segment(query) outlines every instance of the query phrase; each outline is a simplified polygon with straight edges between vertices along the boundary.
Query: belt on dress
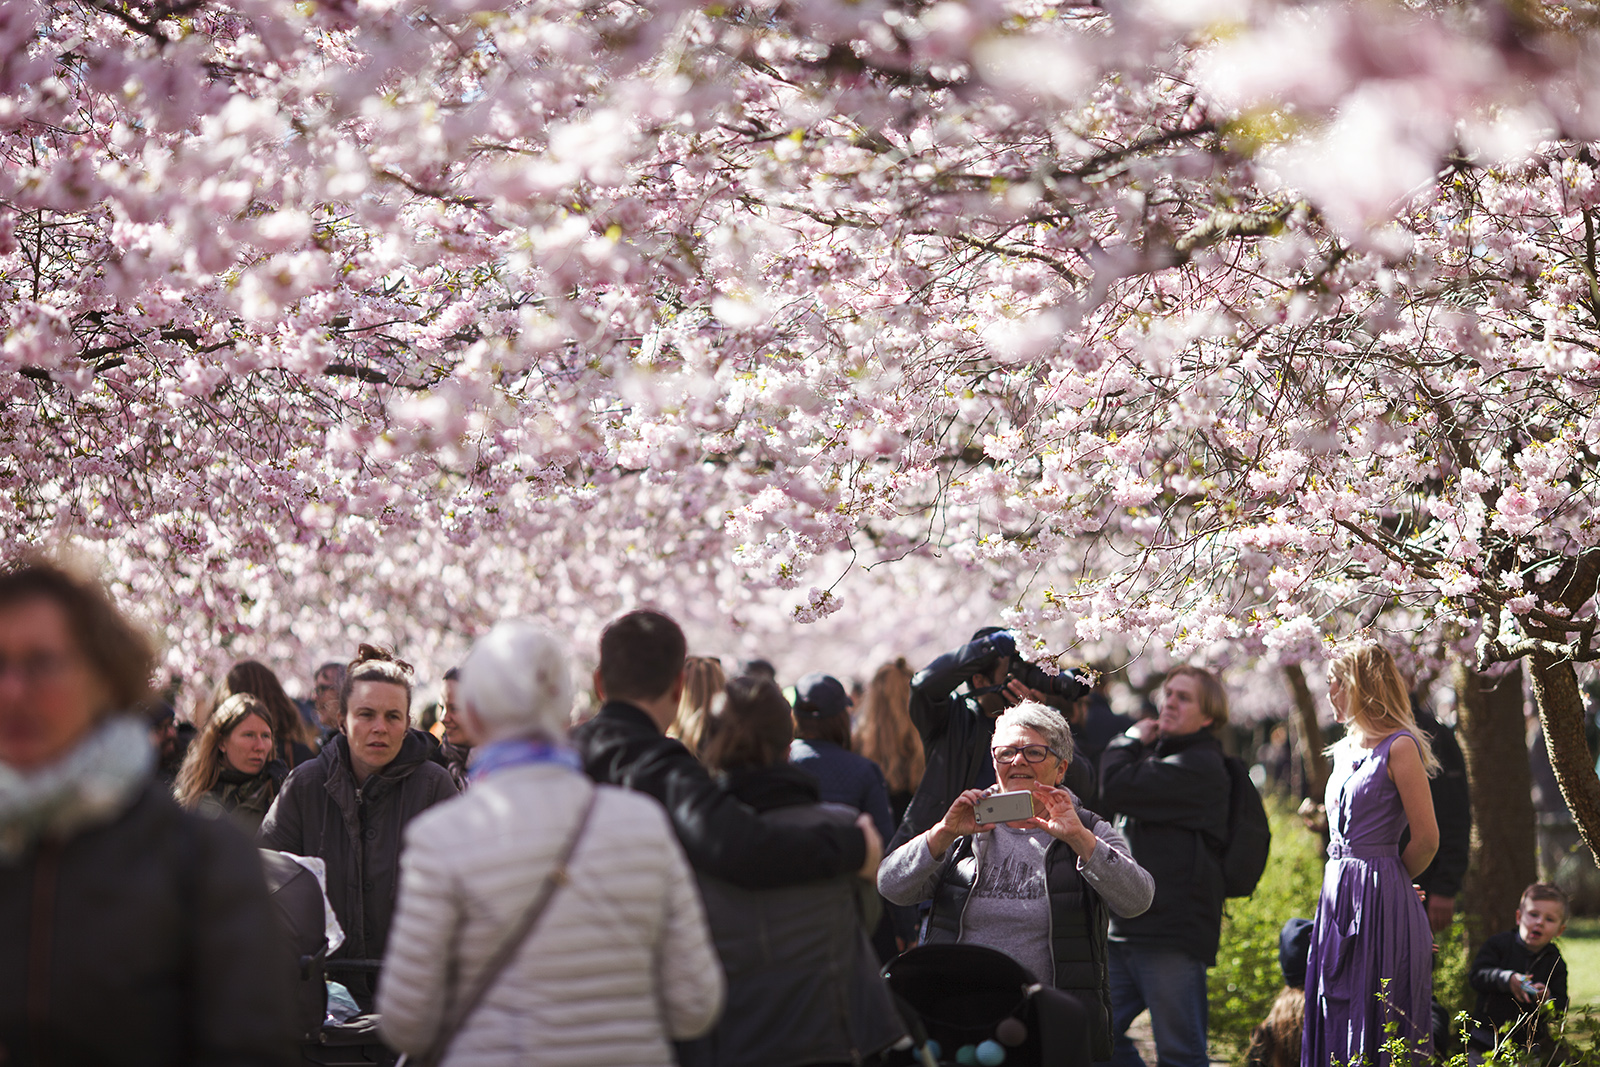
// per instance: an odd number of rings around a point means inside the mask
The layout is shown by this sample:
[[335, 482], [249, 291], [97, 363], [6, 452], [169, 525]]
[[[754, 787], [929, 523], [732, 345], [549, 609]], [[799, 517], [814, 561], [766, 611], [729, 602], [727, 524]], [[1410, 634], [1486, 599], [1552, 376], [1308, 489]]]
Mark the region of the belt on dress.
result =
[[1327, 856], [1328, 860], [1347, 859], [1371, 860], [1389, 858], [1397, 859], [1399, 855], [1398, 842], [1374, 845], [1352, 845], [1345, 842], [1334, 842], [1329, 845]]

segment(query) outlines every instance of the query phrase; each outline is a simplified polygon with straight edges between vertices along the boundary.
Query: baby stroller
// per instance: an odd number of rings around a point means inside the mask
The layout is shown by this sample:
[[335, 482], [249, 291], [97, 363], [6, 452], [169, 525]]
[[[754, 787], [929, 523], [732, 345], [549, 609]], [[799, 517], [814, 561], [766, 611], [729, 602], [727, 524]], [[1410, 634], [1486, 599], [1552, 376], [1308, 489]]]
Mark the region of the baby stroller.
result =
[[1092, 1061], [1087, 1013], [1077, 997], [1039, 984], [1024, 967], [1006, 954], [985, 946], [968, 944], [941, 944], [916, 947], [890, 961], [882, 970], [913, 1040], [913, 1050], [891, 1053], [891, 1065], [981, 1064], [985, 1067], [1089, 1067]]
[[327, 975], [372, 973], [379, 969], [380, 961], [327, 959], [329, 948], [327, 916], [331, 913], [318, 877], [296, 856], [262, 848], [261, 854], [273, 905], [294, 955], [295, 1021], [303, 1061], [333, 1067], [359, 1067], [363, 1065], [393, 1065], [398, 1057], [378, 1039], [376, 1014], [361, 1014], [340, 1023], [328, 1020]]

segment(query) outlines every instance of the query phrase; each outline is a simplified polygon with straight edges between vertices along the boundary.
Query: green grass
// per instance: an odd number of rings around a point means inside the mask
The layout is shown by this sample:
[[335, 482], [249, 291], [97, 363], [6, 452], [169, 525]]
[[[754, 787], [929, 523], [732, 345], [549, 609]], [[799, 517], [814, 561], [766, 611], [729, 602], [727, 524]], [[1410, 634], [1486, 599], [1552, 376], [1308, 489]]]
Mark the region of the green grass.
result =
[[1569, 922], [1566, 931], [1557, 943], [1567, 964], [1570, 998], [1574, 1005], [1586, 1004], [1600, 1006], [1600, 918], [1577, 918]]

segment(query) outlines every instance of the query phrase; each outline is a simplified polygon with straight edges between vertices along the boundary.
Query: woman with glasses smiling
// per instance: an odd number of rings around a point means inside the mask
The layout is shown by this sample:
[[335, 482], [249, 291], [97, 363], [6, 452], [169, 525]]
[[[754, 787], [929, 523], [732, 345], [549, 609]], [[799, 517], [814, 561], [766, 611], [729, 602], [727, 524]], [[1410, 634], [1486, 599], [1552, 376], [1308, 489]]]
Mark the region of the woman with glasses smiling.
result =
[[[1072, 792], [1060, 786], [1073, 753], [1070, 726], [1057, 711], [1041, 704], [1026, 701], [1011, 708], [997, 718], [991, 748], [998, 785], [988, 790], [968, 790], [959, 795], [941, 821], [885, 858], [879, 872], [879, 890], [887, 900], [905, 905], [932, 900], [922, 943], [960, 942], [982, 944], [1009, 954], [1040, 980], [1079, 997], [1091, 1021], [1091, 1048], [1096, 1061], [1110, 1058], [1111, 1046], [1107, 942], [1108, 910], [1125, 917], [1140, 914], [1151, 904], [1154, 886], [1151, 876], [1133, 860], [1124, 837], [1108, 822], [1082, 806]], [[1006, 824], [979, 824], [976, 807], [988, 794], [1031, 791], [1035, 816]]]

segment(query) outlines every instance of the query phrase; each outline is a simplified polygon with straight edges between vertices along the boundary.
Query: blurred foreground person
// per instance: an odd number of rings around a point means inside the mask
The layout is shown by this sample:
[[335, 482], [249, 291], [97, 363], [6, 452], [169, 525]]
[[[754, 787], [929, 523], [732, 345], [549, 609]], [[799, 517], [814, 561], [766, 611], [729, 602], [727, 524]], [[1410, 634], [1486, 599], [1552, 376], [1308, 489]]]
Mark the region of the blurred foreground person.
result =
[[[403, 829], [410, 820], [429, 807], [458, 793], [446, 768], [429, 761], [430, 748], [421, 731], [410, 731], [411, 668], [384, 650], [364, 643], [348, 669], [341, 697], [343, 731], [325, 744], [318, 757], [292, 771], [263, 823], [259, 837], [262, 847], [323, 859], [327, 865], [327, 894], [347, 938], [334, 958], [377, 959], [384, 955], [398, 884]], [[363, 1009], [371, 1004], [372, 983], [358, 976], [347, 984]]]
[[[876, 1056], [905, 1035], [867, 935], [867, 921], [876, 922], [877, 894], [873, 884], [852, 873], [799, 885], [763, 890], [745, 890], [705, 874], [699, 878], [718, 953], [727, 976], [729, 1005], [713, 1033], [680, 1049], [682, 1067], [769, 1067], [876, 1062]], [[773, 682], [754, 676], [732, 679], [708, 718], [701, 759], [719, 776], [719, 784], [774, 824], [852, 826], [860, 813], [848, 804], [820, 803], [816, 779], [788, 761], [793, 728], [789, 704]]]
[[406, 834], [401, 893], [379, 998], [382, 1036], [394, 1047], [418, 1058], [433, 1049], [445, 1065], [568, 1065], [667, 1067], [674, 1062], [669, 1039], [695, 1037], [712, 1025], [722, 1002], [723, 982], [690, 870], [660, 805], [640, 795], [590, 782], [562, 738], [574, 695], [564, 651], [556, 640], [530, 621], [501, 622], [476, 644], [461, 669], [459, 714], [481, 743], [472, 769], [472, 791], [419, 817]]
[[0, 574], [0, 1062], [7, 1064], [282, 1064], [293, 1056], [287, 972], [258, 857], [246, 839], [229, 825], [184, 813], [154, 778], [155, 758], [146, 721], [129, 712], [145, 699], [154, 657], [150, 642], [122, 617], [98, 585], [48, 562], [14, 564]]
[[245, 832], [255, 835], [289, 771], [281, 760], [274, 758], [274, 735], [268, 710], [257, 698], [243, 692], [225, 699], [209, 718], [188, 752], [178, 778], [175, 792], [181, 806], [210, 817], [231, 816]]

